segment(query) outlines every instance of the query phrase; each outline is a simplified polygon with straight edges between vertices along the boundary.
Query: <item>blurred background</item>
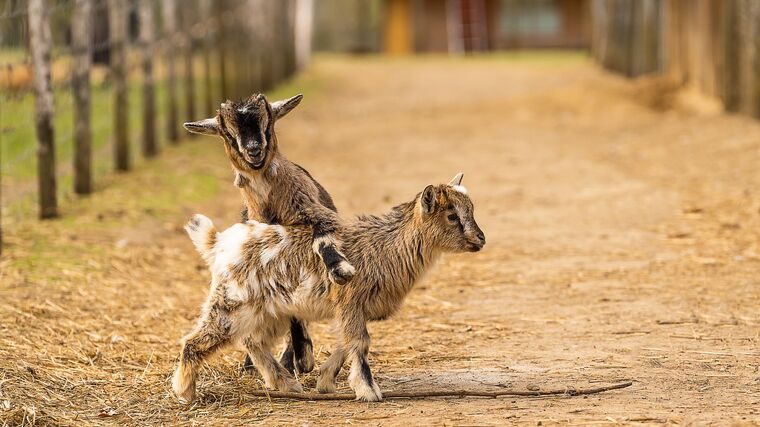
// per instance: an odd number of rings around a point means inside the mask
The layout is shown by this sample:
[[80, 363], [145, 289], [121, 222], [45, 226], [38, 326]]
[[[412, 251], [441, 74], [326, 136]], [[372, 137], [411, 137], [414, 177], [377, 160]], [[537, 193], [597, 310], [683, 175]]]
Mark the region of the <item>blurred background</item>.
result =
[[257, 0], [3, 0], [0, 10], [0, 124], [3, 215], [24, 216], [30, 213], [30, 197], [37, 196], [41, 218], [58, 216], [57, 197], [92, 192], [98, 179], [114, 170], [127, 171], [142, 158], [156, 156], [162, 144], [178, 142], [183, 119], [213, 114], [220, 99], [241, 98], [254, 91], [266, 92], [308, 66], [313, 51], [388, 56], [425, 55], [478, 55], [511, 50], [562, 49], [589, 53], [599, 65], [631, 77], [655, 73], [719, 99], [727, 109], [757, 115], [759, 90], [756, 82], [759, 10], [755, 1], [663, 0], [300, 0], [275, 1]]
[[[760, 211], [760, 0], [0, 0], [0, 425], [243, 423], [330, 425], [347, 422], [416, 425], [562, 424], [595, 425], [623, 422], [697, 424], [758, 419]], [[271, 101], [303, 93], [304, 101], [277, 125], [279, 148], [329, 190], [343, 218], [361, 212], [382, 212], [462, 170], [488, 243], [480, 253], [449, 256], [411, 293], [403, 309], [391, 321], [372, 324], [372, 362], [382, 389], [508, 387], [523, 390], [593, 386], [614, 381], [634, 381], [634, 387], [585, 399], [501, 399], [403, 400], [358, 408], [355, 403], [260, 402], [245, 393], [261, 387], [255, 375], [240, 375], [241, 354], [229, 353], [204, 371], [200, 404], [178, 409], [166, 380], [176, 361], [178, 339], [191, 326], [210, 276], [181, 227], [192, 214], [202, 211], [222, 227], [239, 220], [240, 198], [219, 138], [191, 137], [180, 124], [214, 115], [221, 101], [264, 91]], [[332, 339], [326, 325], [313, 325], [317, 361], [324, 360]], [[314, 373], [301, 377], [308, 390], [317, 383]]]

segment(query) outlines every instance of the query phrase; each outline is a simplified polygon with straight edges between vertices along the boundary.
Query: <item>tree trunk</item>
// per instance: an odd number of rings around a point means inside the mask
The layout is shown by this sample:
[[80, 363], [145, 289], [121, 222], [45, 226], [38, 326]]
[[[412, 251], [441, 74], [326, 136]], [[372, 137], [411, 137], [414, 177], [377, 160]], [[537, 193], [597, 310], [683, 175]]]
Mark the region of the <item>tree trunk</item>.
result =
[[177, 23], [176, 16], [176, 5], [175, 0], [162, 0], [162, 15], [164, 27], [165, 46], [164, 53], [166, 61], [166, 69], [167, 101], [168, 103], [166, 125], [167, 137], [171, 143], [176, 143], [178, 140], [178, 119], [177, 96], [175, 59]]
[[93, 13], [93, 0], [75, 0], [71, 29], [74, 65], [71, 84], [73, 89], [74, 109], [74, 191], [78, 194], [90, 194], [92, 190], [91, 153], [91, 143], [92, 139], [91, 122], [90, 72], [91, 64], [93, 35], [92, 31]]
[[154, 12], [154, 0], [139, 0], [139, 34], [142, 53], [143, 87], [143, 111], [142, 109], [143, 121], [142, 150], [145, 157], [154, 157], [158, 152], [158, 147], [156, 137], [156, 130], [155, 119], [156, 115], [155, 102], [155, 88], [153, 58], [154, 52], [155, 33]]
[[51, 58], [51, 34], [47, 12], [47, 6], [45, 0], [29, 0], [28, 9], [30, 44], [34, 74], [33, 78], [35, 93], [35, 123], [38, 142], [37, 152], [38, 160], [38, 174], [40, 214], [41, 219], [58, 217], [56, 188], [53, 113], [53, 99], [50, 64]]
[[114, 94], [115, 168], [119, 171], [129, 171], [129, 145], [128, 106], [126, 51], [128, 23], [127, 6], [127, 0], [109, 0], [110, 61], [111, 65], [111, 72]]

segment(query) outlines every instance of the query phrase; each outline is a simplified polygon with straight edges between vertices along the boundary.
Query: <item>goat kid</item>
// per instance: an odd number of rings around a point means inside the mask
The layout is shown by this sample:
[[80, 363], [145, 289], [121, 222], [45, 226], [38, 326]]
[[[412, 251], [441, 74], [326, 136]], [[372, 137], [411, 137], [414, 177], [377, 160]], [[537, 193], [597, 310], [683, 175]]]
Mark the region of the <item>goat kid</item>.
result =
[[370, 340], [366, 325], [368, 321], [383, 320], [396, 312], [412, 287], [444, 252], [477, 252], [485, 245], [485, 237], [475, 221], [473, 204], [461, 184], [462, 174], [458, 174], [448, 185], [428, 186], [411, 201], [394, 207], [389, 213], [379, 216], [361, 216], [347, 223], [337, 231], [345, 252], [358, 268], [355, 278], [344, 286], [333, 286], [324, 265], [311, 249], [311, 231], [308, 227], [269, 225], [253, 221], [234, 225], [219, 234], [209, 219], [201, 215], [195, 215], [185, 228], [197, 249], [209, 266], [212, 274], [211, 288], [195, 329], [184, 338], [178, 366], [173, 377], [173, 390], [181, 401], [188, 402], [194, 399], [198, 369], [209, 356], [228, 345], [242, 346], [247, 351], [268, 387], [286, 391], [302, 391], [300, 383], [273, 358], [270, 348], [287, 329], [290, 316], [312, 321], [336, 318], [339, 328], [339, 343], [321, 369], [317, 387], [320, 392], [334, 392], [336, 377], [347, 358], [351, 364], [349, 383], [359, 400], [377, 401], [382, 399], [382, 394], [373, 378], [368, 361]]
[[[255, 94], [241, 102], [225, 101], [215, 117], [194, 122], [188, 122], [183, 125], [190, 132], [221, 137], [224, 142], [224, 147], [236, 174], [234, 184], [239, 187], [245, 204], [242, 214], [244, 220], [252, 219], [269, 224], [296, 225], [307, 225], [313, 228], [313, 250], [319, 255], [328, 271], [330, 280], [339, 284], [346, 283], [354, 275], [354, 268], [340, 251], [333, 236], [339, 222], [337, 210], [329, 193], [302, 167], [289, 161], [280, 153], [274, 124], [295, 108], [303, 98], [301, 94], [270, 104], [262, 94]], [[306, 326], [300, 319], [292, 318], [290, 336], [280, 361], [291, 372], [310, 372], [314, 365], [312, 345]], [[252, 366], [251, 358], [246, 358], [244, 365], [247, 369]]]
[[275, 122], [283, 117], [300, 103], [302, 94], [270, 104], [263, 94], [255, 94], [242, 102], [225, 101], [215, 117], [195, 122], [188, 122], [183, 125], [189, 132], [221, 136], [225, 143], [224, 147], [236, 173], [235, 185], [240, 187], [246, 206], [248, 218], [267, 223], [276, 222], [283, 225], [309, 225], [313, 232], [313, 250], [322, 260], [328, 272], [330, 280], [337, 284], [345, 284], [352, 278], [355, 270], [338, 248], [334, 235], [340, 223], [337, 213], [325, 205], [332, 205], [332, 201], [324, 188], [303, 168], [291, 162], [280, 153], [274, 126]]

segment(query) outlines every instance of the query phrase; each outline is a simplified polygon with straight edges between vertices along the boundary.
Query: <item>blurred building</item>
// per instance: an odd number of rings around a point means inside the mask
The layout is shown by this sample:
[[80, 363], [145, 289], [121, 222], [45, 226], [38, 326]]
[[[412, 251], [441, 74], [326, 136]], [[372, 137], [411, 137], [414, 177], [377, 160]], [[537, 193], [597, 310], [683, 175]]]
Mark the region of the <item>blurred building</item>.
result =
[[442, 52], [455, 53], [528, 48], [588, 48], [590, 41], [590, 8], [588, 0], [328, 0], [321, 0], [315, 4], [315, 49], [362, 52], [384, 52], [392, 54], [404, 54], [416, 52]]

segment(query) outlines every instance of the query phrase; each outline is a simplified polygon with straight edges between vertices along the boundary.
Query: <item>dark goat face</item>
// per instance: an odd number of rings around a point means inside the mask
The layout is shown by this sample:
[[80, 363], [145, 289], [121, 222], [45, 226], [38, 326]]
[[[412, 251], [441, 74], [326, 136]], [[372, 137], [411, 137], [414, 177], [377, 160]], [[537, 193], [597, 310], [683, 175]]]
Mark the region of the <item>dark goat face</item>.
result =
[[271, 146], [273, 124], [271, 107], [263, 95], [257, 95], [241, 103], [227, 102], [222, 105], [219, 113], [221, 126], [226, 134], [225, 138], [230, 144], [235, 145], [238, 152], [243, 157], [250, 167], [256, 170], [261, 169], [264, 165], [268, 150]]
[[485, 237], [474, 218], [474, 206], [466, 190], [461, 184], [463, 175], [459, 172], [449, 184], [436, 186], [428, 185], [419, 196], [419, 207], [423, 221], [428, 226], [427, 228], [443, 250], [454, 252], [476, 252], [482, 249], [486, 242]]
[[246, 100], [241, 102], [228, 101], [222, 104], [216, 117], [195, 122], [188, 122], [183, 125], [190, 132], [210, 135], [220, 135], [229, 144], [230, 148], [240, 156], [250, 168], [257, 170], [263, 168], [267, 162], [271, 158], [270, 154], [276, 150], [276, 139], [274, 135], [274, 122], [284, 116], [300, 103], [303, 95], [297, 95], [291, 98], [270, 104], [263, 94], [254, 94]]

